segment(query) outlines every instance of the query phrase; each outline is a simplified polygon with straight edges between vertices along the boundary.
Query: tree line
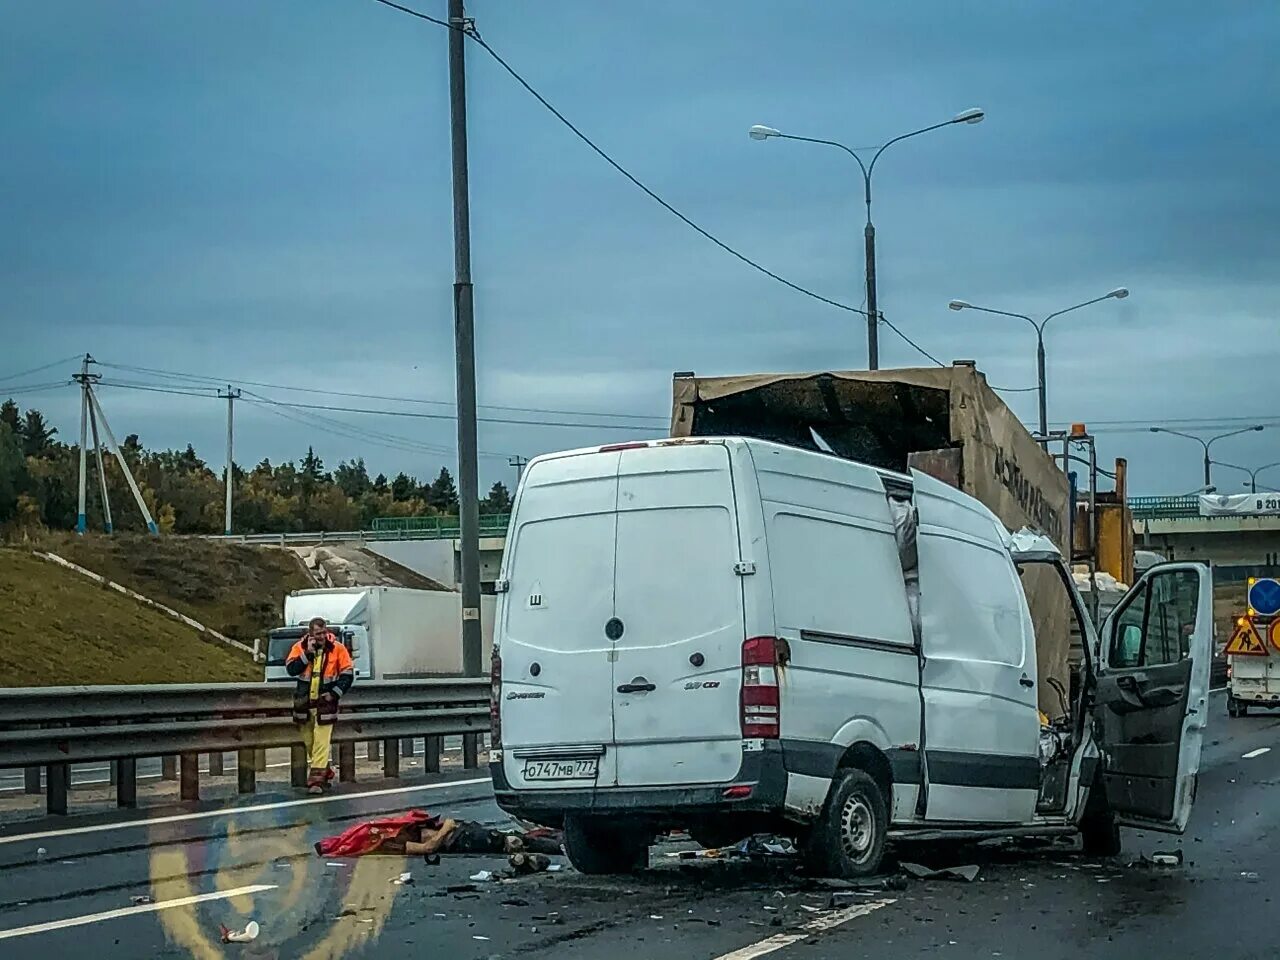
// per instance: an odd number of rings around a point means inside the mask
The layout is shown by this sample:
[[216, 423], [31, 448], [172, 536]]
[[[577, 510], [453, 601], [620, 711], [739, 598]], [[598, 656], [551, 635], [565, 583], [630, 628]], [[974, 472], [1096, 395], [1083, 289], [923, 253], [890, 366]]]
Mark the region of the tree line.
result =
[[[362, 458], [342, 462], [329, 471], [310, 446], [304, 458], [274, 464], [266, 458], [248, 470], [233, 464], [233, 528], [238, 534], [367, 529], [377, 517], [458, 515], [458, 493], [449, 470], [443, 466], [434, 480], [422, 481], [403, 472], [390, 479], [381, 473], [371, 478]], [[63, 442], [38, 409], [23, 411], [9, 399], [0, 406], [0, 530], [10, 536], [35, 534], [42, 529], [74, 529], [77, 520], [79, 446]], [[135, 433], [125, 438], [120, 447], [149, 510], [163, 533], [203, 534], [223, 532], [225, 495], [221, 469], [214, 471], [189, 444], [185, 450], [148, 451]], [[114, 529], [142, 531], [146, 528], [118, 463], [104, 455], [104, 470]], [[87, 522], [90, 529], [102, 529], [103, 514], [97, 466], [90, 450], [87, 481]], [[497, 481], [479, 505], [482, 514], [509, 513], [512, 495], [504, 484]]]

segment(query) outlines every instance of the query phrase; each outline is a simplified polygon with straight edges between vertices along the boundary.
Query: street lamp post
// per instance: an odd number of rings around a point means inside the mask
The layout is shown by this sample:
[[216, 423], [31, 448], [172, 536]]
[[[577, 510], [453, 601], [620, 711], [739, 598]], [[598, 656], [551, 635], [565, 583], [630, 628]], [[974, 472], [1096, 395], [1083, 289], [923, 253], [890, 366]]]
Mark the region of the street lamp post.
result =
[[1129, 294], [1128, 289], [1122, 287], [1113, 290], [1104, 295], [1050, 314], [1038, 322], [1030, 316], [975, 305], [963, 300], [953, 300], [948, 303], [949, 309], [956, 311], [967, 309], [998, 315], [1023, 319], [1030, 323], [1036, 331], [1037, 339], [1037, 364], [1039, 420], [1039, 435], [1043, 437], [1047, 436], [1047, 401], [1044, 329], [1048, 322], [1056, 317], [1107, 299], [1125, 299]]
[[981, 108], [969, 108], [947, 121], [916, 130], [891, 139], [877, 149], [869, 164], [865, 163], [854, 149], [836, 141], [785, 134], [774, 128], [762, 125], [754, 125], [748, 130], [750, 138], [761, 141], [776, 138], [833, 146], [847, 152], [857, 163], [864, 178], [864, 198], [866, 209], [866, 222], [864, 230], [867, 334], [868, 342], [868, 368], [874, 370], [879, 368], [878, 343], [878, 317], [875, 248], [875, 230], [871, 216], [871, 178], [877, 161], [887, 147], [900, 141], [945, 127], [961, 123], [972, 124], [981, 122], [986, 114]]
[[1253, 469], [1241, 465], [1215, 460], [1211, 462], [1216, 465], [1239, 470], [1248, 474], [1250, 478], [1250, 481], [1245, 481], [1245, 485], [1250, 487], [1250, 492], [1254, 494], [1258, 492], [1257, 478], [1259, 473], [1268, 469], [1280, 466], [1280, 461], [1268, 463]]
[[1204, 482], [1207, 486], [1212, 483], [1211, 474], [1211, 467], [1210, 448], [1213, 443], [1219, 440], [1249, 432], [1256, 432], [1264, 430], [1264, 425], [1255, 425], [1237, 430], [1206, 438], [1158, 426], [1149, 427], [1151, 432], [1170, 434], [1199, 442], [1203, 448], [1203, 460]]

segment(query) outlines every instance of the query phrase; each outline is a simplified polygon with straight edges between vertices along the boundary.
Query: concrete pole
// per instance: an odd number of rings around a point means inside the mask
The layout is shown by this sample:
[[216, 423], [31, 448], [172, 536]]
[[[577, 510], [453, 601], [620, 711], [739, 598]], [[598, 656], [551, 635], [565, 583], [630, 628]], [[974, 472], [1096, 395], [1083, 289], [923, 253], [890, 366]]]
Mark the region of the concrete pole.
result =
[[91, 405], [89, 411], [89, 420], [95, 452], [95, 460], [100, 483], [100, 488], [103, 514], [104, 532], [110, 535], [113, 531], [113, 526], [102, 452], [102, 447], [98, 433], [96, 416]]
[[76, 530], [77, 534], [83, 535], [87, 528], [86, 499], [88, 424], [89, 410], [88, 373], [89, 356], [87, 353], [82, 362], [81, 374], [78, 378], [82, 388], [82, 398], [80, 428], [78, 494], [78, 508]]
[[224, 534], [229, 536], [232, 532], [232, 506], [234, 475], [233, 442], [234, 402], [240, 396], [240, 392], [228, 384], [226, 394], [219, 393], [218, 397], [224, 397], [227, 401], [227, 428], [225, 472], [224, 477], [225, 496], [224, 519]]
[[482, 676], [482, 639], [480, 619], [477, 429], [473, 302], [470, 251], [468, 163], [465, 76], [465, 45], [468, 28], [462, 0], [448, 0], [448, 61], [450, 104], [455, 261], [454, 303], [458, 452], [458, 476], [461, 552], [462, 634], [463, 671], [466, 676]]

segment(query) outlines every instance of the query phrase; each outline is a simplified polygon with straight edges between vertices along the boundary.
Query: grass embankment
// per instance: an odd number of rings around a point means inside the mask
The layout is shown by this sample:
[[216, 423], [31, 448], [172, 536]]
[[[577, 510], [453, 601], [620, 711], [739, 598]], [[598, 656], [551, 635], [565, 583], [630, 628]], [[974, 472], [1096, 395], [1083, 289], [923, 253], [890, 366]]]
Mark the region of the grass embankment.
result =
[[7, 652], [5, 669], [0, 674], [0, 686], [50, 686], [54, 685], [254, 681], [262, 678], [262, 668], [247, 655], [215, 641], [206, 640], [189, 627], [130, 598], [24, 550], [0, 549], [0, 649]]
[[52, 536], [38, 546], [183, 613], [230, 638], [250, 644], [280, 624], [284, 596], [290, 591], [315, 586], [295, 554], [283, 550], [183, 537], [152, 537], [144, 535], [86, 536]]

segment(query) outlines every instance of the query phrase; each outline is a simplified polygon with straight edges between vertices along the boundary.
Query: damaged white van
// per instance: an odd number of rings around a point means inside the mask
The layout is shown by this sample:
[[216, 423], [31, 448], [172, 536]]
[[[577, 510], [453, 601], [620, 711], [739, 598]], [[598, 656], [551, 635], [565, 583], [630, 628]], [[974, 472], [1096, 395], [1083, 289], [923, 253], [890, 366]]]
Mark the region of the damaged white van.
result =
[[[1056, 547], [1030, 532], [1011, 536], [980, 502], [924, 474], [906, 476], [826, 455], [746, 438], [700, 438], [624, 444], [539, 457], [527, 467], [518, 491], [501, 575], [493, 660], [491, 768], [498, 804], [520, 817], [565, 827], [568, 856], [585, 873], [622, 872], [643, 867], [656, 832], [682, 826], [700, 843], [716, 846], [764, 829], [794, 836], [814, 871], [851, 878], [876, 872], [888, 840], [1081, 832], [1091, 852], [1117, 852], [1120, 824], [1182, 833], [1193, 802], [1206, 714], [1210, 658], [1211, 584], [1207, 567], [1169, 563], [1148, 571], [1108, 618], [1098, 641]], [[1037, 705], [1037, 640], [1021, 578], [1032, 567], [1057, 570], [1078, 642], [1067, 685], [1052, 677], [1062, 713], [1046, 723]]]

